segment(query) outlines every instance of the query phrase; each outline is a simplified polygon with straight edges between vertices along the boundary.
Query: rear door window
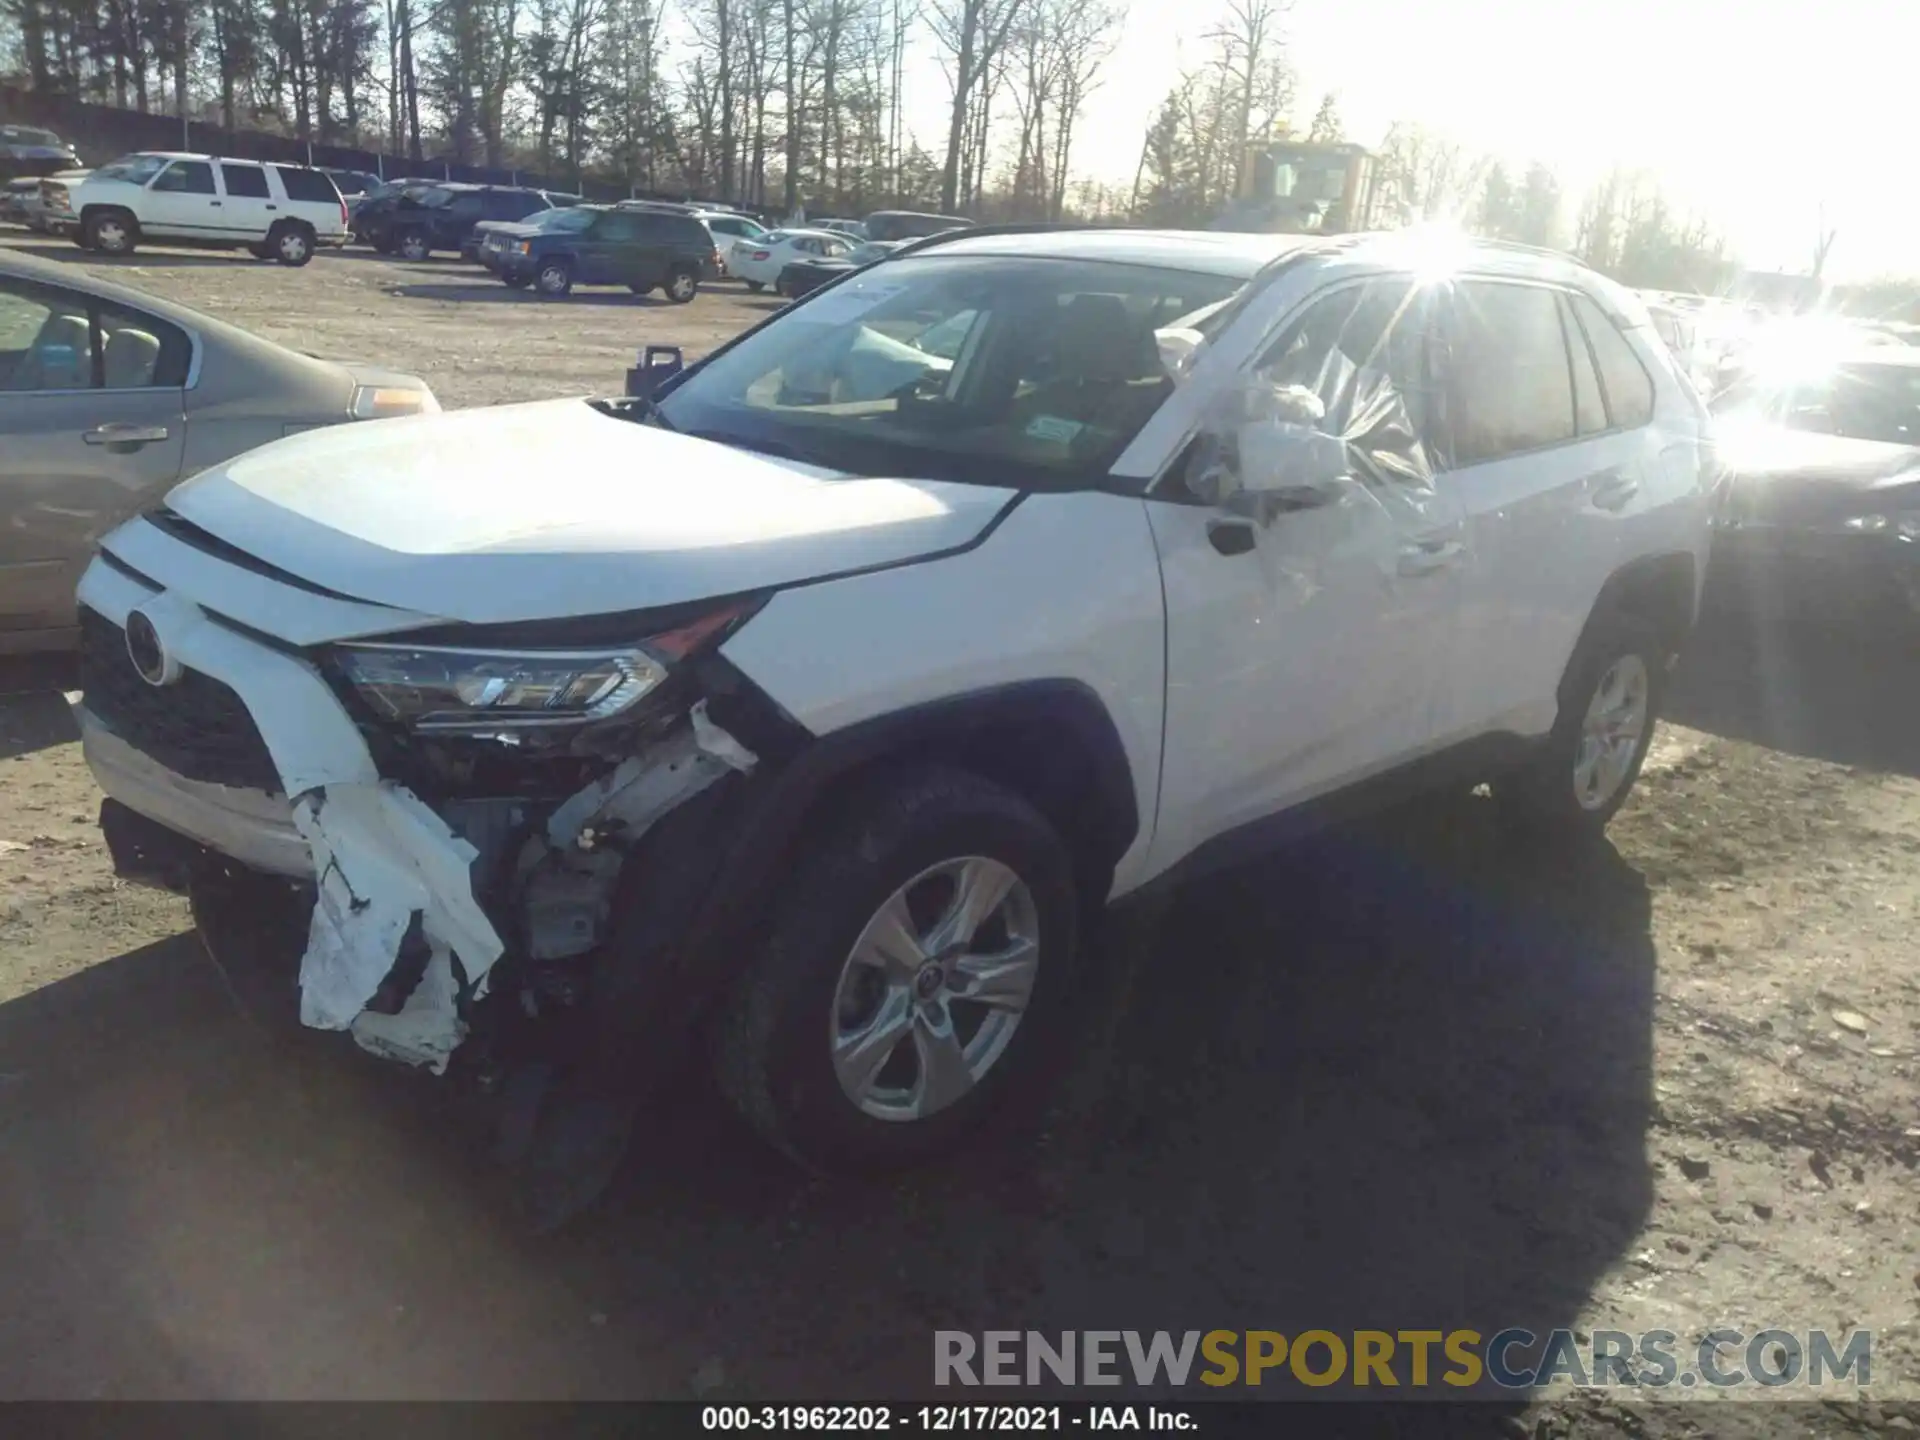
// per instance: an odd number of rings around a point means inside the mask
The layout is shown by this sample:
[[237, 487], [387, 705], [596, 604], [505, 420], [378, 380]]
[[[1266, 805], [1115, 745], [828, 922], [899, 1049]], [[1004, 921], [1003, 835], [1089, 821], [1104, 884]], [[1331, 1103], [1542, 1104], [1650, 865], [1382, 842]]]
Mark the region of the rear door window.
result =
[[0, 392], [35, 392], [184, 386], [190, 365], [192, 343], [184, 331], [154, 316], [58, 288], [0, 279]]
[[1563, 294], [1560, 298], [1561, 317], [1572, 369], [1577, 431], [1582, 436], [1603, 433], [1609, 426], [1594, 360], [1583, 332], [1571, 310], [1572, 297]]
[[221, 179], [228, 196], [250, 198], [268, 198], [270, 193], [263, 168], [258, 165], [221, 163]]
[[1489, 280], [1463, 280], [1453, 288], [1449, 334], [1449, 417], [1452, 462], [1459, 466], [1483, 463], [1569, 441], [1576, 435], [1572, 374], [1554, 290], [1536, 286]]
[[1655, 399], [1654, 384], [1645, 367], [1615, 323], [1586, 295], [1573, 296], [1574, 310], [1593, 349], [1608, 411], [1615, 428], [1639, 428], [1651, 422]]

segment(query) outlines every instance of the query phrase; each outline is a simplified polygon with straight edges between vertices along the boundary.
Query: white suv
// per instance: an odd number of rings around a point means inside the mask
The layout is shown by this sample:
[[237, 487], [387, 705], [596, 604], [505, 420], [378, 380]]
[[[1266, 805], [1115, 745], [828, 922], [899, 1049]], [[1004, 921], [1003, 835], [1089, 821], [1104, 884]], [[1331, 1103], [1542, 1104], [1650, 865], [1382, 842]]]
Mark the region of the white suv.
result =
[[[1100, 905], [1185, 873], [1367, 781], [1491, 781], [1499, 802], [1535, 826], [1596, 836], [1635, 782], [1672, 663], [1695, 618], [1710, 523], [1704, 417], [1633, 296], [1564, 257], [1474, 243], [1103, 231], [980, 232], [923, 242], [815, 292], [637, 400], [539, 403], [350, 427], [282, 440], [180, 486], [161, 509], [114, 532], [86, 577], [82, 728], [120, 872], [189, 889], [215, 954], [266, 956], [305, 1020], [388, 1056], [482, 1078], [509, 1098], [526, 1163], [575, 1199], [593, 1190], [645, 1094], [704, 1036], [729, 1094], [775, 1145], [820, 1167], [898, 1163], [945, 1148], [1061, 1042], [1086, 920]], [[290, 920], [280, 949], [259, 939], [276, 909]]]
[[44, 182], [41, 193], [51, 219], [86, 248], [112, 255], [128, 255], [144, 240], [209, 248], [245, 248], [258, 257], [293, 266], [306, 265], [319, 245], [344, 246], [348, 236], [347, 208], [332, 180], [324, 172], [301, 166], [170, 153], [144, 152], [125, 156], [73, 183], [55, 179]]

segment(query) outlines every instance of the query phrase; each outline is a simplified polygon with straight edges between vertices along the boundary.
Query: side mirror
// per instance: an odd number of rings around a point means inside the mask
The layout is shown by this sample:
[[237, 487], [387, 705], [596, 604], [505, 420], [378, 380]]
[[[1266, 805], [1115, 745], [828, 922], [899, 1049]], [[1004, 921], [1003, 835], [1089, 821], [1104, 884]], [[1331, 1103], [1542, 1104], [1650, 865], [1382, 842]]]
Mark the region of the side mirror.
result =
[[642, 352], [636, 365], [626, 372], [626, 395], [635, 398], [652, 399], [660, 387], [685, 369], [682, 349], [678, 346], [648, 345]]
[[1239, 488], [1234, 500], [1250, 501], [1261, 513], [1272, 514], [1337, 504], [1350, 471], [1345, 441], [1315, 428], [1286, 420], [1255, 420], [1240, 426], [1235, 437], [1238, 456]]

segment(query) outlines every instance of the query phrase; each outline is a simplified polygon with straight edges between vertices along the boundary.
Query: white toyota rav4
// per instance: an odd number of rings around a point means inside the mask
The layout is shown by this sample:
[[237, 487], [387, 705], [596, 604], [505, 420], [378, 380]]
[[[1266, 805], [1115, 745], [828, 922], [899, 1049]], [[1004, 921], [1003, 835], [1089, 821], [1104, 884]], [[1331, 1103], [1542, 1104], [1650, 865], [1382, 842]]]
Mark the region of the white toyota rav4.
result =
[[[1635, 782], [1670, 669], [1697, 612], [1712, 489], [1704, 415], [1632, 295], [1561, 256], [1465, 241], [1058, 230], [939, 236], [817, 291], [638, 399], [539, 403], [345, 427], [279, 441], [177, 487], [162, 507], [112, 533], [84, 581], [83, 733], [121, 873], [189, 889], [214, 951], [277, 975], [289, 1010], [389, 1057], [477, 1078], [506, 1100], [515, 1157], [577, 1199], [608, 1169], [642, 1096], [703, 1044], [744, 1115], [781, 1149], [820, 1167], [898, 1163], [947, 1146], [1059, 1044], [1090, 914], [1378, 781], [1487, 782], [1517, 817], [1573, 835], [1597, 835]], [[261, 915], [293, 918], [276, 949]]]

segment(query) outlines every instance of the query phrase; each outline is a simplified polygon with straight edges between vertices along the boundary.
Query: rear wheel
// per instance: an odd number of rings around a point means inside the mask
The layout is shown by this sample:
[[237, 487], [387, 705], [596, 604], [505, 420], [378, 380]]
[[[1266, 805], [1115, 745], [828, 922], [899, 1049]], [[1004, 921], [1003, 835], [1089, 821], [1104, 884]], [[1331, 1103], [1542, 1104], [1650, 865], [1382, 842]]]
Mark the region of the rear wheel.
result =
[[670, 275], [666, 289], [667, 296], [674, 304], [685, 304], [691, 302], [698, 294], [698, 276], [694, 271], [686, 269], [677, 269]]
[[402, 259], [412, 262], [420, 262], [428, 260], [431, 254], [429, 239], [425, 233], [416, 229], [405, 231], [399, 238], [395, 247], [398, 254]]
[[564, 298], [570, 293], [573, 283], [572, 267], [563, 261], [556, 260], [543, 263], [536, 274], [535, 283], [539, 294], [547, 298]]
[[109, 255], [119, 256], [133, 253], [138, 243], [138, 227], [132, 216], [123, 210], [103, 210], [89, 213], [82, 222], [81, 235], [83, 247]]
[[1670, 657], [1656, 630], [1626, 618], [1602, 618], [1583, 638], [1560, 688], [1558, 722], [1527, 767], [1496, 780], [1491, 788], [1498, 802], [1528, 829], [1582, 838], [1597, 838], [1628, 799], [1654, 735]]
[[746, 288], [751, 292], [758, 293], [764, 290], [765, 286], [763, 282], [748, 279], [744, 281]]
[[860, 1170], [912, 1163], [945, 1153], [1004, 1102], [1033, 1103], [1043, 1063], [1054, 1054], [1069, 998], [1077, 918], [1071, 858], [1046, 820], [1018, 795], [966, 772], [930, 768], [875, 787], [846, 808], [797, 867], [773, 915], [766, 942], [737, 987], [719, 1026], [717, 1068], [722, 1086], [749, 1122], [776, 1147], [814, 1168]]
[[295, 268], [301, 267], [310, 262], [315, 252], [316, 238], [311, 228], [301, 221], [281, 221], [270, 231], [267, 244], [273, 258], [283, 265]]

